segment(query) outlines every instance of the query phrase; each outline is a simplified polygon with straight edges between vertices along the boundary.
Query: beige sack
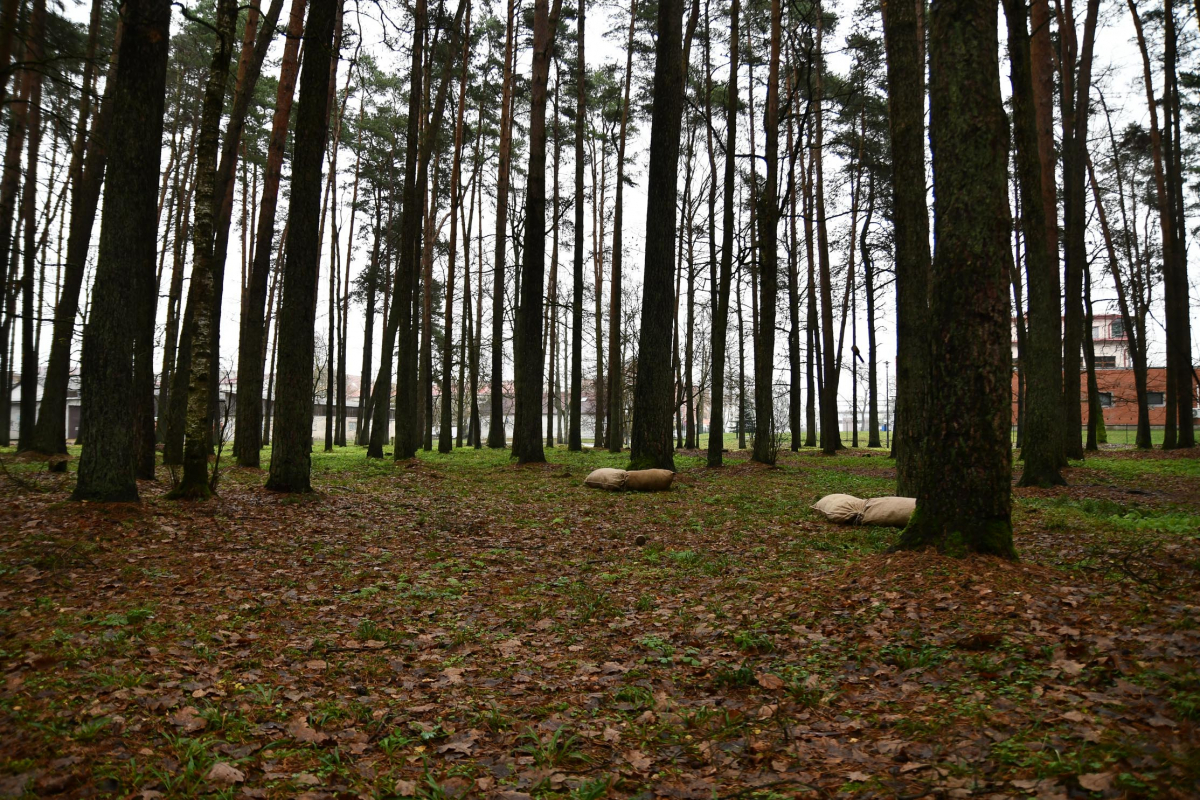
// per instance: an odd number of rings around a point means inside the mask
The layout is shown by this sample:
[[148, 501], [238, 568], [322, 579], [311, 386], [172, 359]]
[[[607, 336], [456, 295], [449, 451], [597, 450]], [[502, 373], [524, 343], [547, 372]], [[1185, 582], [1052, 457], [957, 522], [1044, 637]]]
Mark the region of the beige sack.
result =
[[637, 491], [664, 491], [670, 489], [674, 475], [673, 471], [662, 469], [647, 469], [628, 472], [625, 484], [625, 489]]
[[626, 485], [627, 474], [625, 470], [613, 468], [602, 468], [592, 471], [585, 479], [585, 485], [591, 488], [600, 488], [612, 491], [622, 491]]
[[811, 508], [824, 515], [828, 521], [843, 524], [853, 524], [857, 523], [864, 510], [866, 501], [847, 494], [832, 494], [824, 497], [817, 501]]
[[915, 508], [916, 501], [912, 498], [900, 497], [880, 497], [866, 500], [865, 506], [859, 524], [902, 528], [906, 526]]

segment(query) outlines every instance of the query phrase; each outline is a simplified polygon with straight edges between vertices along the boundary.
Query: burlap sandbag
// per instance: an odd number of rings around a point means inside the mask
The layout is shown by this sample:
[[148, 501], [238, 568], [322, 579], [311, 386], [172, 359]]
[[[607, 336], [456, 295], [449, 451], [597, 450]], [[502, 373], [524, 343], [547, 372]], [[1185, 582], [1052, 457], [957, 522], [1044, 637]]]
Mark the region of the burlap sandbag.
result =
[[601, 468], [593, 471], [585, 478], [585, 485], [591, 488], [600, 488], [612, 491], [620, 491], [625, 488], [628, 474], [625, 470], [613, 468]]
[[847, 494], [833, 494], [823, 497], [810, 507], [825, 516], [827, 520], [841, 524], [853, 524], [857, 523], [864, 510], [866, 501]]
[[877, 526], [902, 528], [906, 526], [915, 508], [915, 499], [903, 497], [880, 497], [866, 500], [865, 506], [859, 524]]
[[644, 470], [628, 471], [625, 486], [626, 490], [643, 491], [664, 491], [670, 489], [674, 475], [673, 471], [662, 469], [648, 469]]

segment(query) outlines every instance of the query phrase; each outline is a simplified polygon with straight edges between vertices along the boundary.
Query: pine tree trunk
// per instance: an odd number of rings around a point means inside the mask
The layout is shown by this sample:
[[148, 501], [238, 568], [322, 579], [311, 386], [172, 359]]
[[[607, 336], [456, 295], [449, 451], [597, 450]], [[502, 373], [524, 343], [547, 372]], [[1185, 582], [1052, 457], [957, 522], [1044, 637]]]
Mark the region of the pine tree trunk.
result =
[[924, 396], [928, 367], [927, 321], [930, 272], [929, 233], [925, 172], [925, 81], [923, 0], [904, 0], [894, 5], [888, 4], [883, 18], [887, 60], [890, 135], [891, 139], [897, 309], [897, 351], [895, 433], [892, 439], [897, 469], [897, 494], [911, 497], [916, 490], [925, 401]]
[[999, 88], [996, 5], [976, 0], [937, 0], [932, 7], [930, 39], [931, 69], [931, 148], [933, 155], [935, 235], [937, 245], [932, 268], [928, 329], [933, 332], [927, 392], [928, 404], [916, 497], [917, 507], [898, 546], [911, 549], [932, 546], [949, 555], [980, 553], [1015, 558], [1010, 517], [1011, 473], [1011, 408], [1010, 305], [1008, 298], [1009, 233], [1011, 225], [1007, 186], [1007, 124]]
[[128, 312], [129, 297], [135, 297], [145, 283], [153, 281], [157, 220], [156, 197], [158, 189], [171, 8], [167, 0], [127, 0], [123, 7], [119, 61], [113, 79], [113, 130], [122, 132], [110, 145], [108, 155], [109, 170], [89, 318], [83, 338], [81, 394], [89, 399], [82, 409], [81, 425], [87, 435], [72, 499], [100, 501], [137, 501], [138, 495], [134, 471], [134, 437], [125, 412], [133, 404], [133, 345], [138, 319]]
[[283, 159], [287, 141], [287, 134], [299, 64], [299, 45], [302, 37], [306, 0], [292, 0], [282, 60], [264, 172], [262, 195], [258, 202], [258, 217], [254, 252], [248, 283], [246, 311], [239, 328], [237, 385], [242, 402], [238, 402], [235, 423], [237, 439], [236, 457], [240, 466], [255, 468], [260, 467], [260, 450], [264, 443], [261, 436], [264, 370], [266, 299], [274, 243], [275, 221]]
[[1063, 385], [1062, 406], [1064, 417], [1062, 442], [1067, 458], [1079, 459], [1083, 457], [1082, 430], [1082, 414], [1078, 388], [1081, 365], [1083, 326], [1083, 277], [1088, 257], [1086, 240], [1085, 171], [1092, 55], [1099, 0], [1088, 0], [1082, 52], [1076, 70], [1076, 37], [1073, 14], [1068, 1], [1059, 22], [1060, 40], [1060, 96], [1063, 131], [1064, 249]]
[[738, 50], [739, 44], [740, 0], [731, 0], [729, 52], [731, 78], [726, 85], [726, 137], [723, 185], [722, 237], [719, 274], [713, 283], [711, 356], [712, 360], [712, 392], [707, 459], [707, 467], [719, 467], [723, 465], [725, 388], [727, 345], [734, 234], [734, 195], [736, 180], [736, 145]]
[[1134, 445], [1139, 449], [1152, 449], [1152, 444], [1147, 393], [1147, 370], [1144, 340], [1138, 334], [1138, 330], [1129, 300], [1132, 293], [1128, 288], [1120, 272], [1117, 254], [1107, 216], [1100, 194], [1090, 157], [1087, 164], [1089, 179], [1108, 258], [1111, 276], [1114, 282], [1126, 338], [1129, 346], [1130, 361], [1134, 374], [1137, 403], [1137, 431]]
[[21, 213], [24, 219], [23, 272], [21, 283], [22, 344], [20, 410], [17, 447], [19, 452], [31, 448], [36, 420], [38, 377], [38, 355], [34, 340], [34, 289], [37, 251], [36, 242], [37, 229], [36, 208], [38, 167], [42, 135], [41, 110], [43, 74], [39, 64], [43, 58], [43, 47], [45, 35], [45, 0], [34, 0], [31, 14], [25, 61], [39, 67], [28, 70], [31, 77], [27, 99], [27, 125], [28, 155], [22, 194]]
[[[1035, 95], [1031, 65], [1031, 45], [1026, 25], [1024, 0], [1005, 0], [1011, 71], [1014, 140], [1022, 226], [1025, 242], [1025, 265], [1029, 289], [1028, 327], [1018, 339], [1023, 351], [1020, 366], [1025, 385], [1021, 424], [1023, 473], [1019, 484], [1023, 486], [1048, 486], [1066, 484], [1060, 472], [1063, 450], [1060, 405], [1062, 378], [1058, 273], [1055, 260], [1050, 260], [1050, 245], [1046, 240], [1042, 165], [1040, 159]], [[1014, 291], [1019, 292], [1020, 275], [1013, 275]], [[1018, 310], [1018, 325], [1024, 327]]]
[[[287, 343], [279, 349], [275, 433], [267, 489], [288, 492], [311, 492], [310, 473], [313, 407], [312, 390], [316, 300], [318, 288], [319, 253], [318, 246], [322, 165], [328, 130], [328, 87], [331, 69], [330, 58], [307, 58], [302, 66], [296, 112], [286, 255], [284, 259], [277, 339]], [[308, 53], [326, 53], [332, 49], [337, 0], [312, 0], [303, 36]]]
[[778, 181], [779, 66], [782, 30], [782, 16], [780, 0], [771, 0], [770, 54], [768, 64], [767, 93], [764, 121], [766, 179], [757, 204], [760, 286], [758, 334], [755, 341], [755, 416], [756, 422], [752, 460], [772, 465], [776, 461], [774, 402], [775, 321], [778, 298], [778, 222], [780, 210], [776, 196]]
[[[187, 243], [190, 239], [191, 201], [195, 186], [194, 173], [194, 162], [197, 126], [193, 115], [188, 155], [181, 179], [184, 183], [173, 243], [173, 265], [168, 297], [167, 317], [164, 338], [162, 367], [159, 380], [158, 415], [156, 437], [161, 442], [166, 443], [170, 404], [170, 391], [173, 381], [180, 330], [180, 320], [182, 297], [182, 287]], [[164, 449], [164, 463], [173, 463], [168, 461]]]
[[452, 403], [453, 329], [454, 278], [458, 235], [458, 214], [460, 202], [460, 181], [467, 82], [470, 65], [470, 35], [471, 13], [469, 1], [463, 36], [464, 43], [462, 61], [450, 188], [450, 229], [448, 263], [445, 282], [445, 318], [443, 335], [444, 341], [442, 356], [442, 384], [438, 452], [449, 453], [453, 446], [452, 431]]
[[554, 96], [554, 114], [553, 135], [554, 145], [552, 202], [550, 217], [550, 224], [552, 231], [551, 265], [547, 292], [548, 306], [546, 315], [548, 324], [547, 334], [550, 339], [549, 353], [548, 358], [546, 447], [551, 448], [555, 447], [554, 428], [554, 412], [557, 400], [555, 390], [557, 373], [556, 364], [558, 341], [557, 325], [558, 319], [558, 268], [560, 204], [559, 187], [559, 174], [561, 154], [558, 108], [558, 74], [556, 70], [556, 80]]
[[236, 0], [219, 0], [216, 26], [217, 40], [209, 70], [202, 108], [197, 150], [197, 183], [195, 217], [193, 228], [193, 265], [189, 304], [192, 308], [190, 346], [188, 356], [186, 413], [182, 480], [171, 493], [172, 497], [202, 499], [211, 495], [207, 466], [208, 458], [210, 381], [214, 356], [212, 331], [215, 288], [214, 242], [216, 221], [218, 152], [220, 143], [220, 124], [224, 107], [225, 91], [234, 43], [234, 29], [238, 12]]
[[814, 202], [815, 206], [819, 286], [821, 310], [821, 335], [824, 354], [820, 436], [822, 449], [825, 454], [833, 454], [842, 447], [837, 406], [837, 396], [840, 374], [837, 355], [841, 349], [834, 344], [831, 271], [824, 189], [823, 151], [824, 131], [823, 123], [824, 83], [823, 58], [822, 53], [824, 30], [819, 5], [817, 28], [817, 72], [815, 81], [814, 150], [816, 169]]
[[585, 52], [585, 22], [586, 0], [578, 0], [577, 51], [575, 70], [576, 92], [574, 212], [570, 382], [569, 399], [568, 450], [574, 452], [582, 451], [582, 399], [583, 301], [584, 287], [583, 274], [584, 252], [584, 145], [587, 86]]
[[[623, 392], [623, 363], [621, 357], [621, 307], [623, 248], [623, 194], [628, 123], [632, 74], [632, 61], [637, 10], [637, 0], [631, 0], [629, 30], [626, 48], [626, 64], [620, 127], [618, 143], [610, 282], [608, 359], [609, 365], [608, 385], [606, 395], [608, 415], [607, 424], [607, 445], [609, 452], [618, 453], [623, 449], [625, 423], [623, 416], [624, 403]], [[667, 236], [672, 236], [674, 231], [669, 231]]]
[[[96, 73], [95, 55], [103, 5], [100, 0], [93, 1], [78, 118], [68, 174], [72, 194], [66, 256], [61, 273], [42, 399], [30, 449], [46, 454], [66, 453], [66, 405], [72, 346], [84, 269], [84, 254], [89, 244], [101, 188], [108, 125], [111, 119], [115, 66], [121, 32], [119, 22], [110, 70], [94, 125], [89, 136], [88, 130]], [[53, 462], [52, 468], [66, 470], [65, 462]], [[3, 56], [0, 64], [7, 64], [7, 56]], [[10, 2], [7, 6], [16, 7], [18, 2]]]
[[369, 413], [372, 401], [370, 379], [373, 363], [373, 350], [375, 315], [380, 265], [380, 246], [382, 235], [382, 214], [381, 201], [377, 194], [374, 232], [371, 259], [367, 275], [367, 295], [365, 307], [364, 343], [362, 365], [360, 376], [359, 397], [355, 443], [363, 447], [369, 442], [370, 422]]
[[505, 263], [507, 251], [507, 237], [504, 229], [508, 214], [510, 158], [512, 131], [513, 84], [515, 69], [514, 39], [516, 22], [514, 0], [509, 0], [506, 31], [504, 72], [502, 83], [502, 108], [498, 162], [495, 256], [493, 266], [491, 353], [490, 376], [490, 411], [487, 444], [489, 448], [501, 449], [508, 445], [504, 422], [503, 379], [503, 327], [505, 280]]
[[875, 175], [873, 169], [869, 175], [866, 215], [860, 237], [860, 252], [864, 273], [867, 319], [868, 351], [868, 437], [867, 448], [881, 448], [878, 402], [876, 330], [875, 280], [873, 259], [868, 244], [868, 233], [875, 210]]
[[1164, 28], [1164, 97], [1163, 104], [1165, 173], [1170, 212], [1173, 217], [1172, 231], [1175, 238], [1171, 248], [1173, 263], [1163, 271], [1168, 322], [1167, 373], [1168, 394], [1174, 393], [1174, 407], [1177, 413], [1176, 448], [1189, 448], [1195, 446], [1193, 410], [1195, 373], [1191, 357], [1190, 307], [1186, 236], [1187, 232], [1182, 156], [1185, 146], [1182, 135], [1178, 72], [1178, 47], [1175, 15], [1172, 0], [1164, 0], [1163, 14]]
[[514, 349], [516, 372], [516, 398], [513, 449], [520, 464], [545, 462], [545, 458], [541, 434], [540, 415], [543, 372], [542, 331], [545, 255], [546, 205], [545, 183], [546, 163], [546, 126], [545, 122], [548, 78], [561, 0], [555, 0], [553, 9], [549, 9], [549, 0], [535, 0], [534, 13], [532, 71], [530, 81], [529, 165], [526, 192], [524, 258], [521, 268], [520, 300]]

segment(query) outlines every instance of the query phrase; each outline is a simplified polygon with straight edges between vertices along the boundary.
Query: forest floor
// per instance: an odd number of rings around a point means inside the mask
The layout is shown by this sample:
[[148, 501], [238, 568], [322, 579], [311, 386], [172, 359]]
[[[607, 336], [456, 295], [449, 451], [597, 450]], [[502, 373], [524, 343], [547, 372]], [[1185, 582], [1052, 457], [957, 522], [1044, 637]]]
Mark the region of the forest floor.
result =
[[1197, 797], [1200, 785], [1200, 452], [1111, 452], [1071, 465], [1066, 489], [1015, 489], [1014, 521], [1021, 562], [886, 552], [898, 537], [893, 529], [833, 526], [817, 518], [808, 505], [826, 492], [885, 495], [894, 491], [894, 464], [881, 452], [783, 454], [776, 469], [753, 465], [734, 452], [723, 470], [705, 470], [697, 453], [681, 455], [673, 490], [656, 494], [612, 494], [583, 488], [582, 477], [597, 466], [623, 466], [623, 456], [551, 450], [548, 466], [516, 467], [504, 453], [461, 451], [402, 463], [366, 461], [361, 449], [314, 454], [315, 495], [300, 497], [265, 492], [262, 472], [229, 468], [217, 499], [199, 504], [166, 501], [169, 472], [141, 485], [141, 505], [74, 504], [67, 499], [74, 479], [0, 452], [0, 796], [232, 797], [615, 798], [967, 797]]

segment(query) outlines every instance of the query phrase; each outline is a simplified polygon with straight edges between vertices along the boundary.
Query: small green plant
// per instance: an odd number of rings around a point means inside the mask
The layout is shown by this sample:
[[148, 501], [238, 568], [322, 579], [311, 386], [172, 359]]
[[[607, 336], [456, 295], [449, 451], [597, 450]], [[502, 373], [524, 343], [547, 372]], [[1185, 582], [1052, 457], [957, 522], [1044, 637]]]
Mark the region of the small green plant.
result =
[[577, 736], [566, 732], [564, 728], [560, 728], [542, 738], [530, 727], [520, 737], [525, 743], [518, 749], [533, 758], [536, 765], [540, 767], [562, 766], [572, 761], [586, 761], [586, 757], [579, 749], [579, 740]]
[[626, 685], [619, 688], [614, 696], [616, 702], [622, 704], [627, 704], [631, 710], [640, 710], [649, 707], [653, 701], [653, 697], [649, 689], [638, 685]]
[[729, 665], [718, 665], [713, 671], [713, 677], [714, 683], [717, 687], [734, 688], [753, 686], [757, 683], [754, 672], [749, 666], [743, 664], [737, 667]]
[[646, 659], [648, 661], [657, 661], [662, 664], [667, 665], [671, 664], [675, 649], [670, 643], [658, 636], [651, 635], [645, 636], [638, 640], [638, 644], [647, 650], [657, 654]]
[[109, 724], [109, 719], [105, 717], [101, 717], [90, 720], [84, 721], [77, 727], [72, 736], [76, 741], [83, 742], [90, 742], [96, 739], [100, 734]]
[[396, 730], [384, 737], [379, 739], [377, 743], [381, 751], [390, 756], [403, 749], [409, 746], [414, 740], [410, 737]]
[[656, 600], [651, 594], [641, 594], [638, 598], [635, 604], [635, 609], [640, 612], [647, 612], [653, 610], [656, 606]]
[[889, 644], [880, 649], [880, 659], [886, 664], [894, 665], [902, 671], [916, 668], [925, 669], [942, 662], [945, 658], [945, 652], [940, 648], [930, 645], [911, 646], [902, 644]]
[[599, 778], [591, 779], [582, 783], [573, 790], [569, 796], [571, 800], [599, 800], [608, 794], [611, 784], [611, 778], [607, 776]]
[[766, 653], [774, 651], [775, 645], [771, 637], [762, 631], [752, 630], [743, 630], [735, 633], [733, 637], [735, 645], [744, 652], [751, 652]]

